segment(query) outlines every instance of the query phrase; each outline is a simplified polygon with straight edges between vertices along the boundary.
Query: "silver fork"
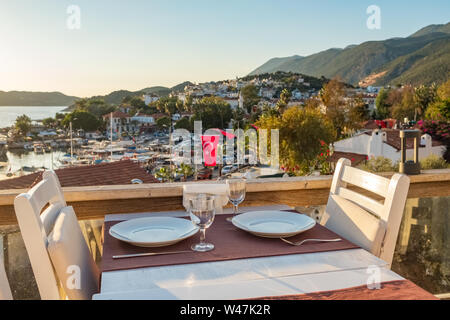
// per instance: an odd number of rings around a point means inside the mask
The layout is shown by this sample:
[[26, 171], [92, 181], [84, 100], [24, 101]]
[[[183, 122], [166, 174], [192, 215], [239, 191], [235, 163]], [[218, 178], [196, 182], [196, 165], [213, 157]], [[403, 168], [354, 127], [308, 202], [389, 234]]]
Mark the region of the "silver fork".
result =
[[300, 246], [307, 242], [338, 242], [343, 240], [339, 238], [337, 239], [307, 239], [302, 241], [296, 242], [292, 242], [283, 238], [279, 238], [283, 241], [294, 246]]

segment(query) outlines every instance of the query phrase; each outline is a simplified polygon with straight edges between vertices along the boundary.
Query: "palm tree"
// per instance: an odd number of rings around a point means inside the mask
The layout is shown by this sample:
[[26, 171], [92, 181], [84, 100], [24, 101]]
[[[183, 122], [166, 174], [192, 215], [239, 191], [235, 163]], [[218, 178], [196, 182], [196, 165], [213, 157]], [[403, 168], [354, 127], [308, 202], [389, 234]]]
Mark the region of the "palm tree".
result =
[[193, 112], [192, 108], [193, 104], [193, 99], [191, 95], [187, 95], [189, 96], [186, 96], [186, 99], [184, 105], [186, 113], [187, 112]]
[[75, 103], [75, 109], [78, 110], [87, 110], [88, 104], [89, 104], [89, 100], [86, 98], [82, 98], [84, 99], [77, 100]]
[[176, 104], [176, 108], [179, 113], [182, 113], [185, 109], [184, 104], [182, 100], [178, 100], [177, 98]]
[[287, 89], [286, 88], [281, 92], [279, 101], [278, 101], [276, 106], [277, 110], [281, 113], [284, 113], [289, 103], [292, 96], [291, 92]]
[[194, 172], [193, 168], [189, 165], [182, 163], [177, 171], [178, 173], [183, 174], [183, 181], [186, 181], [188, 177], [194, 174]]
[[27, 115], [23, 115], [18, 117], [17, 116], [14, 127], [22, 136], [24, 136], [30, 131], [31, 127], [31, 117], [30, 119]]
[[171, 181], [173, 180], [173, 173], [171, 169], [167, 167], [162, 167], [155, 173], [155, 177], [162, 180], [162, 182]]

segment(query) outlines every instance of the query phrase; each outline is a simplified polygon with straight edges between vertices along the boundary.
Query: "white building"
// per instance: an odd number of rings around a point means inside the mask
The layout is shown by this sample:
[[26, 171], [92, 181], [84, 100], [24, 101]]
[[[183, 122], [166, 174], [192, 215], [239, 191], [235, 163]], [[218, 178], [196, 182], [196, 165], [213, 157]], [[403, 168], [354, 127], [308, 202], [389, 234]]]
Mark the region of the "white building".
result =
[[218, 86], [218, 90], [223, 92], [227, 92], [228, 88], [228, 83], [224, 82], [220, 83]]
[[303, 98], [303, 94], [302, 93], [299, 89], [294, 89], [296, 90], [292, 91], [292, 99], [295, 100], [299, 100]]
[[151, 94], [153, 95], [144, 95], [143, 98], [144, 101], [147, 106], [154, 102], [158, 101], [160, 98], [158, 96]]
[[236, 98], [224, 98], [224, 99], [230, 106], [233, 110], [234, 110], [239, 107], [240, 103], [240, 99]]
[[241, 109], [245, 108], [244, 107], [244, 99], [241, 93], [239, 93], [238, 107]]
[[378, 87], [368, 86], [366, 89], [368, 93], [376, 93], [378, 94], [382, 88], [383, 87]]
[[172, 115], [172, 120], [174, 121], [178, 121], [182, 118], [181, 114], [177, 113], [176, 113]]
[[[401, 140], [399, 135], [400, 131], [398, 130], [381, 130], [377, 129], [370, 132], [364, 132], [354, 136], [334, 143], [334, 152], [349, 153], [368, 156], [369, 158], [382, 156], [382, 157], [390, 159], [394, 163], [399, 162], [401, 158]], [[433, 141], [430, 135], [426, 134], [421, 137], [421, 145], [419, 151], [419, 160], [426, 158], [432, 154], [442, 157], [447, 148], [438, 141]], [[412, 139], [407, 139], [407, 159], [413, 159], [414, 155], [414, 144]]]
[[104, 138], [104, 137], [101, 133], [97, 132], [85, 132], [84, 137], [87, 139], [94, 139], [96, 140]]
[[247, 86], [247, 82], [242, 81], [238, 81], [236, 85], [236, 88], [239, 90], [244, 87]]
[[228, 98], [237, 98], [239, 97], [239, 93], [237, 92], [225, 92], [223, 95], [223, 97]]
[[132, 123], [132, 117], [127, 114], [120, 111], [116, 111], [103, 116], [103, 118], [107, 126], [107, 135], [109, 139], [111, 136], [111, 123], [112, 125], [113, 136], [121, 136], [125, 132], [134, 132], [138, 130], [137, 126]]
[[259, 92], [259, 96], [264, 98], [267, 99], [272, 99], [276, 93], [275, 89], [271, 88], [266, 88], [262, 87]]
[[361, 96], [364, 103], [368, 106], [369, 111], [372, 112], [376, 109], [376, 104], [377, 94], [365, 94]]
[[153, 124], [155, 123], [155, 119], [152, 116], [144, 114], [137, 113], [135, 116], [131, 117], [131, 121], [135, 121], [141, 124]]

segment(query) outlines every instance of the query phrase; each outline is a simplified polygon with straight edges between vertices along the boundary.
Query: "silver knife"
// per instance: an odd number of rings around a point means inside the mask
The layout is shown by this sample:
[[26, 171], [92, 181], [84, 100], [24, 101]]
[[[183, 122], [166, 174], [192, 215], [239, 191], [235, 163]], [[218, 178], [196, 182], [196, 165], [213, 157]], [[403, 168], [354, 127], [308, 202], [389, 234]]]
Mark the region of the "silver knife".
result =
[[129, 258], [140, 257], [153, 256], [162, 255], [177, 254], [193, 252], [194, 251], [188, 250], [184, 251], [167, 252], [153, 253], [147, 253], [137, 254], [121, 255], [113, 256], [113, 259], [120, 259]]

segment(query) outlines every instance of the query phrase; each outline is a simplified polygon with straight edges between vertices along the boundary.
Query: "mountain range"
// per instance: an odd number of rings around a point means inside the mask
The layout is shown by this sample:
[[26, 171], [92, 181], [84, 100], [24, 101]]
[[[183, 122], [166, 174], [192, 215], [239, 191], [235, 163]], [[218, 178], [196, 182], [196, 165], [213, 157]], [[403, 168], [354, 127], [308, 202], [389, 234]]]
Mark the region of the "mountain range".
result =
[[[78, 97], [65, 95], [59, 92], [37, 92], [15, 91], [5, 92], [0, 90], [0, 107], [3, 106], [68, 106], [72, 105], [76, 100], [81, 99]], [[125, 96], [138, 96], [144, 94], [155, 94], [162, 97], [167, 96], [173, 91], [183, 91], [185, 86], [192, 83], [187, 81], [170, 88], [160, 86], [150, 87], [137, 91], [119, 90], [104, 96], [96, 96], [91, 98], [99, 98], [104, 99], [106, 103], [113, 104], [120, 104]]]
[[16, 91], [12, 91], [8, 92], [0, 91], [0, 106], [66, 106], [71, 104], [78, 98], [76, 97], [64, 95], [63, 93], [57, 92], [38, 92]]
[[105, 102], [109, 104], [120, 104], [126, 96], [139, 96], [145, 94], [153, 94], [157, 95], [161, 97], [168, 96], [171, 92], [176, 91], [174, 92], [184, 91], [185, 86], [192, 84], [191, 82], [187, 81], [170, 88], [161, 86], [151, 87], [136, 91], [132, 91], [124, 90], [115, 91], [107, 95], [103, 96], [97, 96], [92, 98], [99, 98], [104, 99]]
[[357, 45], [351, 45], [343, 49], [333, 48], [305, 57], [296, 55], [284, 58], [273, 58], [250, 73], [252, 75], [271, 73], [278, 71], [301, 73], [317, 77], [323, 76], [327, 78], [339, 77], [344, 81], [356, 85], [366, 86], [370, 85], [423, 84], [440, 83], [446, 81], [450, 75], [450, 23], [439, 25], [430, 25], [405, 38], [394, 38], [382, 41], [370, 41]]

